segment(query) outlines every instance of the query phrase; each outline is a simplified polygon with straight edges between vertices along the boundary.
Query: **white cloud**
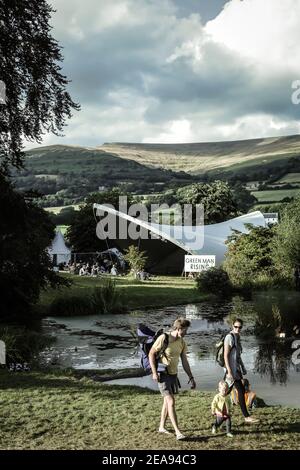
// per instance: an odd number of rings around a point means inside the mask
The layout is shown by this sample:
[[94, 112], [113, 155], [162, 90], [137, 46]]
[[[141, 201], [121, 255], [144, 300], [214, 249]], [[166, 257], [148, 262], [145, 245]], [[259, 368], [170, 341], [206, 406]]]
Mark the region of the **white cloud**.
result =
[[176, 16], [176, 8], [171, 0], [113, 0], [51, 0], [57, 11], [53, 18], [54, 35], [64, 47], [64, 71], [72, 83], [70, 87], [73, 98], [81, 103], [82, 111], [75, 114], [65, 131], [66, 137], [47, 136], [44, 143], [68, 143], [94, 145], [107, 141], [158, 142], [192, 142], [262, 137], [299, 132], [300, 108], [291, 103], [291, 83], [300, 77], [300, 0], [231, 0], [217, 17], [203, 26], [200, 16], [194, 13], [186, 17]]
[[142, 142], [149, 143], [188, 143], [192, 141], [194, 136], [191, 130], [191, 124], [186, 118], [181, 120], [177, 120], [166, 123], [164, 132], [156, 133], [154, 137], [147, 137], [142, 140]]
[[300, 10], [300, 0], [231, 0], [224, 8], [218, 17], [206, 24], [205, 31], [210, 34], [213, 40], [220, 43], [240, 55], [242, 59], [248, 60], [265, 71], [272, 70], [288, 69], [299, 73], [300, 55], [300, 30], [299, 26]]

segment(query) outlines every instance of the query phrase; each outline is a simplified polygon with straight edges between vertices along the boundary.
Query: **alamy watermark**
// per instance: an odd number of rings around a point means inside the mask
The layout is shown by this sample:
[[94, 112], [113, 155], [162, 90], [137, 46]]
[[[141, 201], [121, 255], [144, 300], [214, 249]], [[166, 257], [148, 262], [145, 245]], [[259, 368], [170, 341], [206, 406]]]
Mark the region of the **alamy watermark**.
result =
[[176, 244], [181, 244], [191, 249], [202, 249], [204, 240], [204, 210], [202, 204], [174, 204], [170, 206], [167, 204], [151, 204], [150, 211], [144, 203], [135, 203], [128, 206], [127, 196], [120, 196], [118, 209], [110, 204], [94, 204], [95, 214], [100, 219], [97, 223], [96, 230], [97, 237], [102, 240], [108, 238], [113, 240], [118, 239], [124, 240], [152, 239], [159, 238], [163, 240], [176, 241]]
[[6, 363], [6, 346], [4, 341], [0, 340], [0, 365], [5, 365]]
[[295, 365], [299, 365], [300, 363], [300, 339], [296, 340], [294, 340], [291, 346], [293, 350], [294, 348], [295, 350], [292, 355], [292, 363]]
[[0, 104], [6, 104], [6, 88], [5, 84], [1, 79], [0, 81]]
[[300, 103], [300, 81], [299, 79], [293, 81], [291, 87], [294, 91], [291, 96], [291, 100], [294, 105], [299, 105]]

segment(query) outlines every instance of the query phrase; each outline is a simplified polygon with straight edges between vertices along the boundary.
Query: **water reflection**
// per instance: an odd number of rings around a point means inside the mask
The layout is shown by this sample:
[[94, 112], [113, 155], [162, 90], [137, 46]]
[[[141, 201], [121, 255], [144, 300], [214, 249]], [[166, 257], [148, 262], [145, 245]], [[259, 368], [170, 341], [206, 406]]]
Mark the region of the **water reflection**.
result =
[[[187, 338], [190, 360], [192, 361], [193, 371], [201, 383], [205, 378], [206, 389], [215, 389], [216, 381], [222, 376], [222, 369], [215, 364], [215, 345], [221, 334], [229, 330], [233, 317], [241, 317], [245, 323], [242, 336], [244, 361], [247, 365], [250, 378], [267, 394], [278, 397], [277, 385], [291, 383], [291, 393], [295, 395], [295, 387], [300, 385], [299, 367], [292, 363], [293, 351], [292, 346], [293, 340], [299, 338], [300, 312], [300, 293], [275, 293], [257, 293], [252, 299], [246, 301], [238, 297], [226, 302], [205, 302], [198, 304], [143, 311], [136, 311], [129, 315], [108, 315], [74, 318], [47, 319], [44, 323], [44, 331], [56, 336], [56, 344], [44, 352], [43, 359], [51, 363], [54, 355], [55, 366], [81, 368], [116, 369], [139, 366], [139, 357], [134, 354], [136, 343], [134, 336], [136, 326], [140, 321], [150, 325], [155, 329], [170, 327], [176, 317], [182, 314], [192, 321]], [[293, 397], [292, 404], [297, 399]]]
[[286, 384], [288, 380], [288, 375], [291, 370], [298, 372], [299, 368], [292, 362], [293, 351], [292, 344], [294, 339], [299, 336], [300, 330], [299, 294], [290, 292], [287, 298], [280, 292], [272, 292], [267, 295], [257, 294], [253, 301], [252, 306], [245, 304], [246, 309], [250, 307], [252, 320], [254, 323], [254, 334], [257, 339], [258, 346], [254, 363], [254, 369], [262, 376], [269, 377], [271, 384]]
[[298, 369], [293, 364], [291, 358], [293, 350], [292, 350], [290, 341], [275, 341], [275, 342], [259, 344], [255, 359], [255, 370], [262, 376], [268, 376], [272, 384], [276, 384], [278, 382], [281, 384], [286, 384], [288, 380], [288, 371], [292, 368]]

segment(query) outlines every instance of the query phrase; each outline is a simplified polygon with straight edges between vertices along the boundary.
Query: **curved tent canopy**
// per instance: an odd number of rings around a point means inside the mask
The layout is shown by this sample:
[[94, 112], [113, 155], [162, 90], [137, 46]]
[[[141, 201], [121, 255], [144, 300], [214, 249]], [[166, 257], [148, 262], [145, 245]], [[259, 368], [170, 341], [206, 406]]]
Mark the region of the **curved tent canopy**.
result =
[[187, 226], [156, 224], [135, 218], [127, 214], [101, 204], [93, 204], [94, 210], [99, 210], [103, 213], [108, 213], [124, 219], [139, 226], [168, 241], [190, 254], [201, 255], [216, 255], [216, 265], [220, 265], [223, 262], [225, 253], [227, 249], [225, 242], [232, 233], [234, 229], [246, 234], [248, 230], [245, 224], [251, 224], [255, 226], [259, 226], [266, 227], [266, 221], [261, 211], [257, 211], [237, 217], [221, 223], [208, 225], [194, 226]]

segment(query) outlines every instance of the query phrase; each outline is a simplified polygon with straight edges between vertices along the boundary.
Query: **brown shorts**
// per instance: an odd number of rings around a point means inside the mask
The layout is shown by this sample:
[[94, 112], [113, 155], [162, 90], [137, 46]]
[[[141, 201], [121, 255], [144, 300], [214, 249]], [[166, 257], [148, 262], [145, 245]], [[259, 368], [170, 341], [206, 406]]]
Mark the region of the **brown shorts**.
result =
[[177, 376], [177, 374], [173, 375], [168, 374], [164, 373], [160, 373], [159, 376], [160, 378], [158, 383], [158, 387], [160, 391], [160, 393], [164, 396], [173, 395], [178, 393], [179, 383]]

